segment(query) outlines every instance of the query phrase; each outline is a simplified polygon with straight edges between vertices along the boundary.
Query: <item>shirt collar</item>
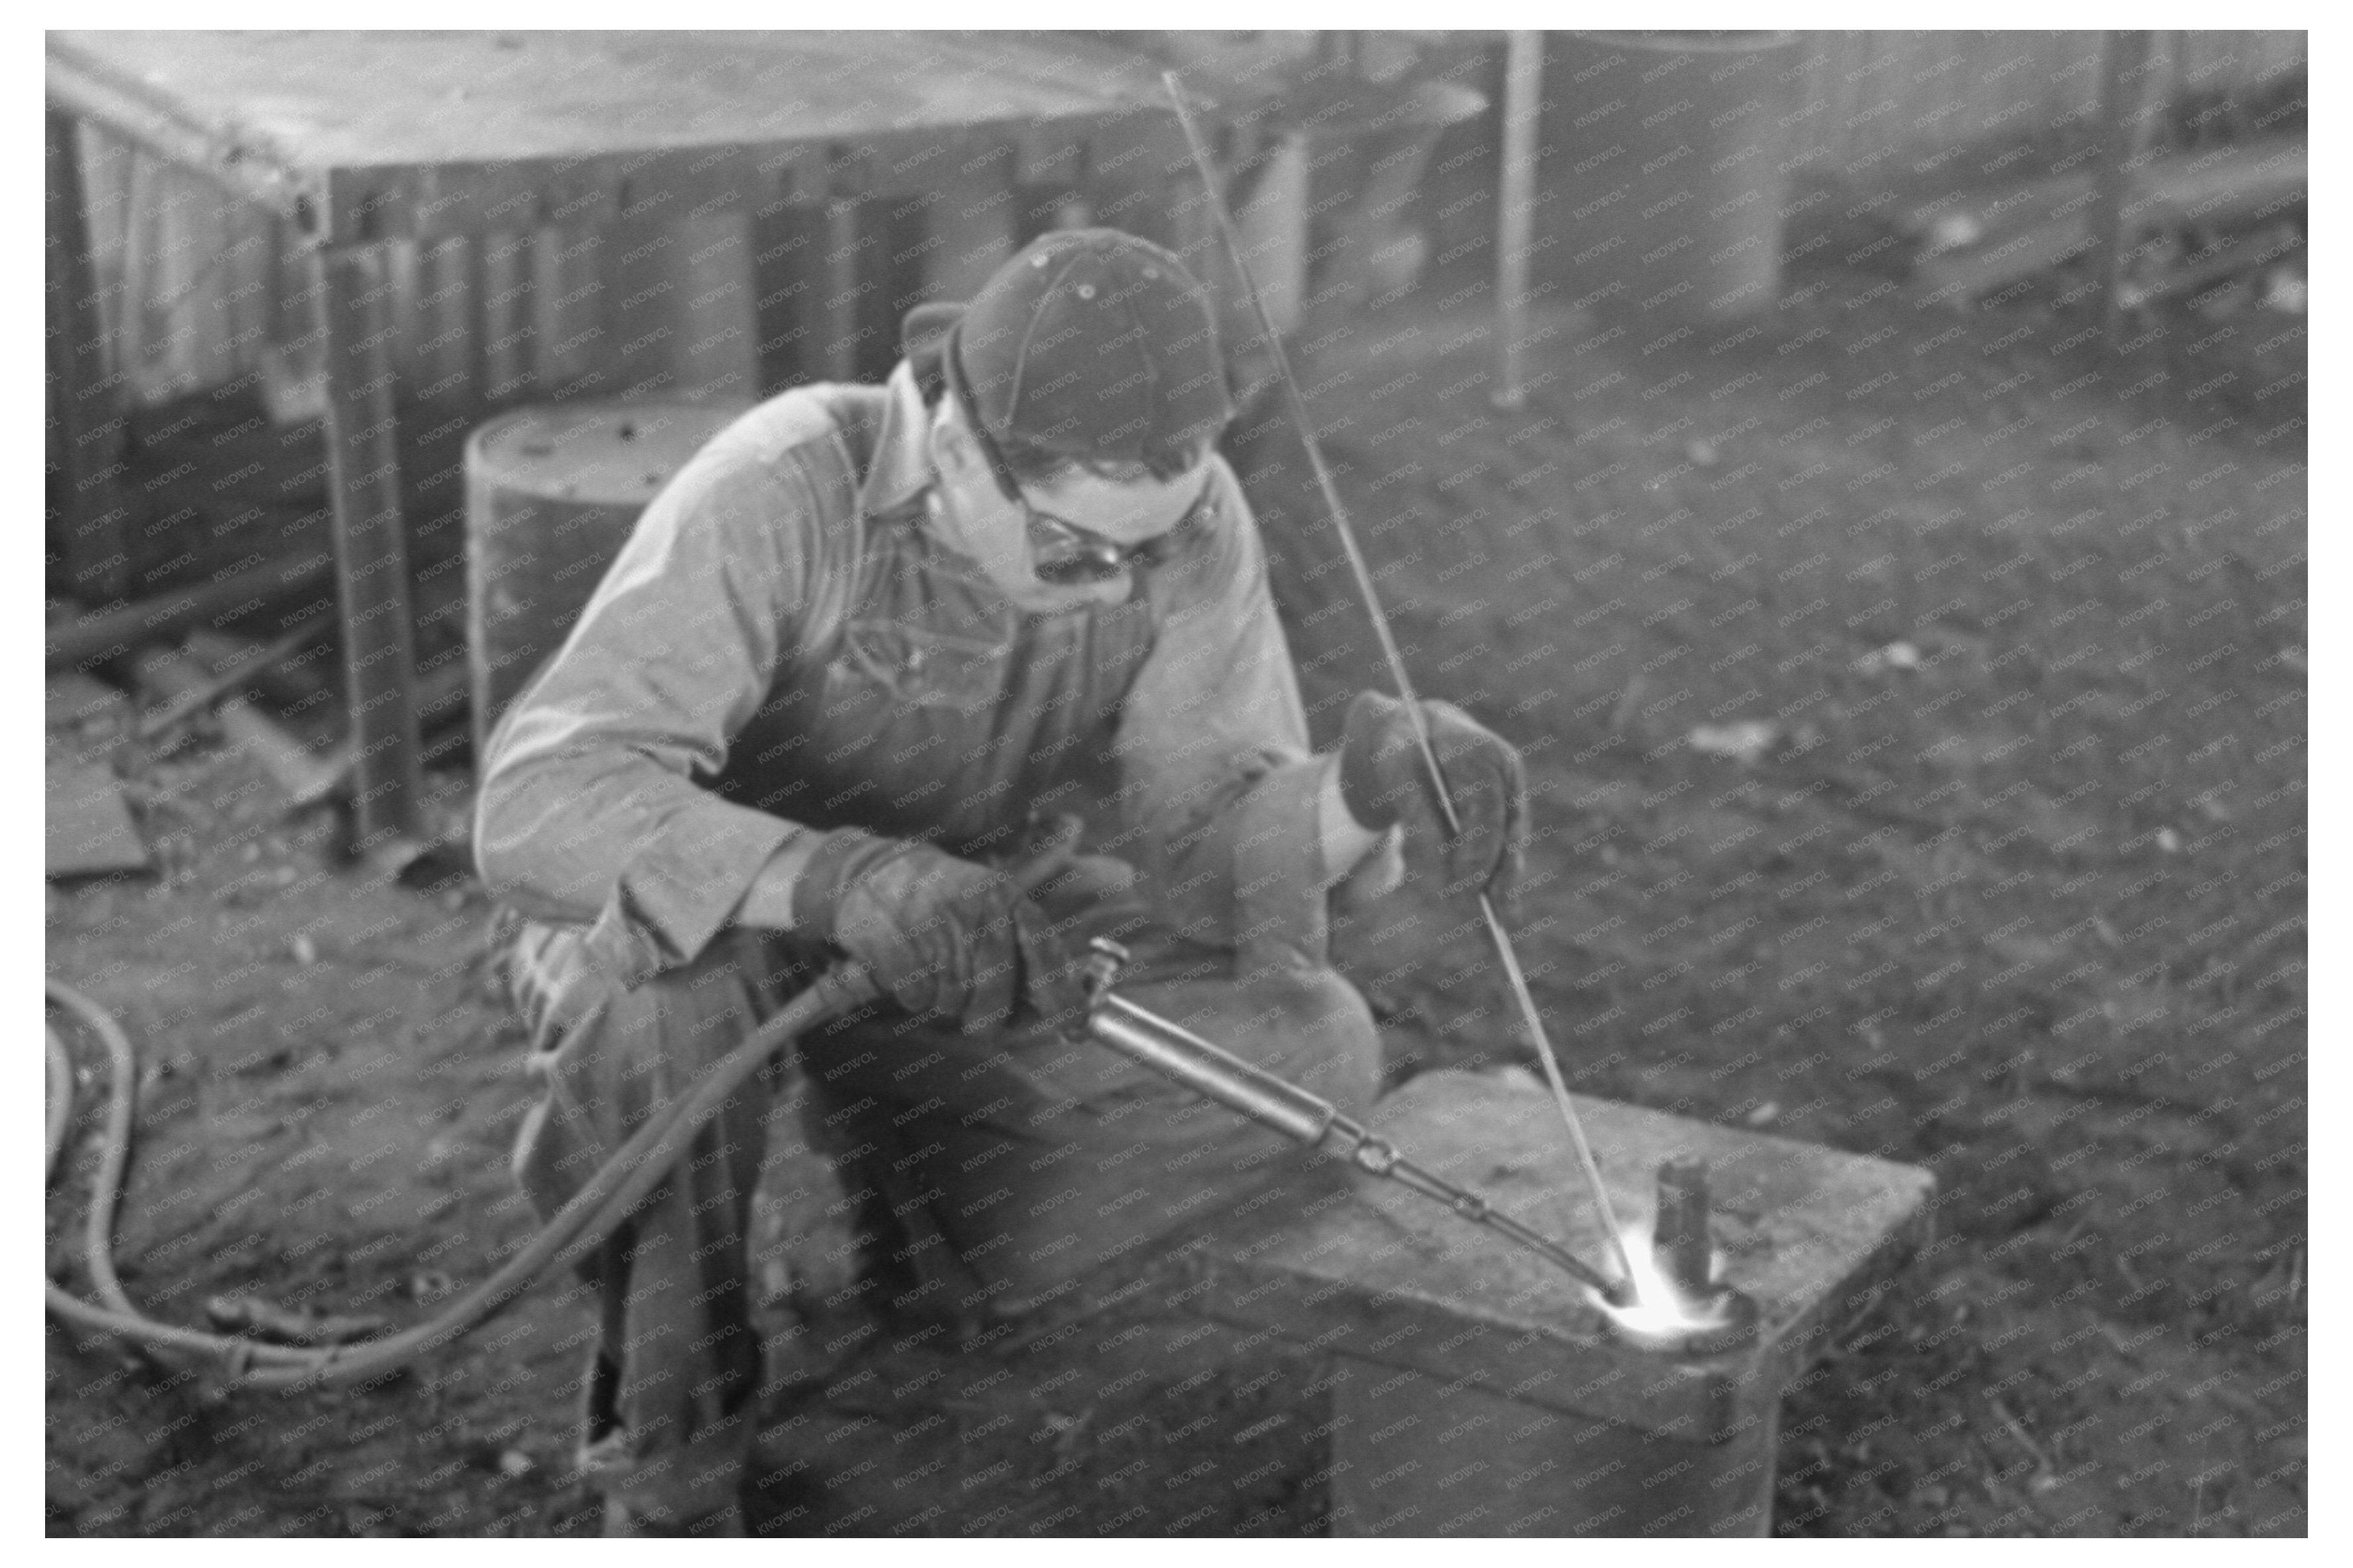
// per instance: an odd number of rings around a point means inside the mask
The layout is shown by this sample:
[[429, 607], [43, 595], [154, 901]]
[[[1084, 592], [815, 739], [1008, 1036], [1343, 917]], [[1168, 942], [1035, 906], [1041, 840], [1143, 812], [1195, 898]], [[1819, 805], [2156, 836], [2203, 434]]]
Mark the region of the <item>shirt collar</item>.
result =
[[872, 460], [860, 491], [860, 507], [867, 516], [878, 516], [911, 508], [937, 480], [927, 446], [930, 415], [911, 364], [902, 359], [892, 371], [885, 385], [885, 403]]

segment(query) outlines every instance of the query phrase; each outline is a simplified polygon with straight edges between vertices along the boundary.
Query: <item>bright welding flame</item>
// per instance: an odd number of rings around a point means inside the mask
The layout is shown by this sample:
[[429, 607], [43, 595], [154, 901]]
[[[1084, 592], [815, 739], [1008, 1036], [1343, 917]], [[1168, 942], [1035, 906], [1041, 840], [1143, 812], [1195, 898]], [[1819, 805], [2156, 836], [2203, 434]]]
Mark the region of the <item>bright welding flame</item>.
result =
[[[1595, 1303], [1623, 1331], [1634, 1336], [1672, 1339], [1718, 1328], [1730, 1319], [1729, 1297], [1722, 1293], [1704, 1302], [1694, 1301], [1683, 1293], [1660, 1267], [1652, 1242], [1652, 1226], [1647, 1223], [1626, 1230], [1623, 1247], [1630, 1274], [1633, 1301], [1620, 1307], [1594, 1293]], [[1711, 1259], [1711, 1276], [1720, 1265], [1720, 1255]]]

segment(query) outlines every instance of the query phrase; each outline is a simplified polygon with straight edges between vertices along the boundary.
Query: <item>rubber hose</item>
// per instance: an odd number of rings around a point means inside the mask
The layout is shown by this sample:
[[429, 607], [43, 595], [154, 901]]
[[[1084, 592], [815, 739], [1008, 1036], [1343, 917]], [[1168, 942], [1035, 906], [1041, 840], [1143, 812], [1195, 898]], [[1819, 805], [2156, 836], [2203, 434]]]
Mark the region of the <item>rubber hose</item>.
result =
[[[113, 1070], [109, 1118], [86, 1233], [86, 1256], [104, 1308], [45, 1281], [47, 1308], [67, 1321], [153, 1347], [201, 1354], [225, 1362], [233, 1379], [252, 1386], [293, 1390], [353, 1382], [383, 1374], [453, 1341], [503, 1311], [547, 1268], [575, 1259], [603, 1242], [676, 1163], [696, 1133], [774, 1054], [809, 1029], [873, 1000], [878, 991], [860, 968], [845, 964], [828, 972], [706, 1073], [694, 1089], [655, 1113], [510, 1261], [440, 1314], [389, 1338], [327, 1348], [282, 1346], [173, 1325], [144, 1317], [121, 1291], [111, 1264], [111, 1231], [132, 1129], [136, 1062], [126, 1037], [101, 1007], [59, 982], [47, 981], [48, 995], [90, 1026], [107, 1046]], [[53, 1173], [71, 1112], [51, 1102], [47, 1165]], [[70, 1100], [70, 1063], [60, 1076], [55, 1065], [61, 1049], [51, 1054], [52, 1079]]]

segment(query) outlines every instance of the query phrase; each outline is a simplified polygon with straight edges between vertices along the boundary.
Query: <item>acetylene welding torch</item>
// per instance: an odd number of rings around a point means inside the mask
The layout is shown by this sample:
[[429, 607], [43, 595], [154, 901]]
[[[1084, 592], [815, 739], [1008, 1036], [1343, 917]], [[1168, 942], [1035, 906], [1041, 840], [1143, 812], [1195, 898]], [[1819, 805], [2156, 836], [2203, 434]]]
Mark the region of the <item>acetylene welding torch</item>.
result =
[[[1341, 544], [1381, 648], [1449, 833], [1460, 837], [1462, 825], [1432, 741], [1429, 725], [1366, 560], [1321, 449], [1311, 417], [1283, 346], [1245, 258], [1219, 191], [1215, 167], [1175, 72], [1163, 72], [1163, 79], [1204, 188], [1205, 203], [1227, 257], [1247, 295], [1290, 417], [1305, 452], [1334, 532]], [[1598, 1163], [1576, 1111], [1509, 933], [1487, 892], [1477, 895], [1486, 929], [1549, 1087], [1570, 1144], [1624, 1281], [1635, 1279], [1630, 1255]]]
[[1113, 990], [1129, 953], [1116, 942], [1100, 937], [1092, 941], [1085, 975], [1087, 1004], [1083, 1022], [1073, 1030], [1221, 1105], [1305, 1145], [1443, 1204], [1461, 1217], [1489, 1228], [1561, 1268], [1597, 1291], [1609, 1293], [1607, 1281], [1561, 1246], [1496, 1209], [1478, 1194], [1456, 1185], [1407, 1159], [1390, 1143], [1311, 1091], [1256, 1067]]

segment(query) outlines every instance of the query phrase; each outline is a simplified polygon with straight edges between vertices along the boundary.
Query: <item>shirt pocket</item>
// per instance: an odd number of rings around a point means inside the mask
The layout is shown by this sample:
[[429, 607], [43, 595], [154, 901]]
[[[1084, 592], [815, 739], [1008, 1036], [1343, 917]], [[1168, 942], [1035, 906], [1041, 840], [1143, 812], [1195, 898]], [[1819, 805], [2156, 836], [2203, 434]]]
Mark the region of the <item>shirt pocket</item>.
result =
[[1005, 690], [1009, 647], [1006, 644], [913, 627], [891, 620], [854, 621], [845, 627], [840, 647], [826, 671], [825, 708], [837, 721], [871, 711], [877, 704], [978, 714], [997, 704]]

